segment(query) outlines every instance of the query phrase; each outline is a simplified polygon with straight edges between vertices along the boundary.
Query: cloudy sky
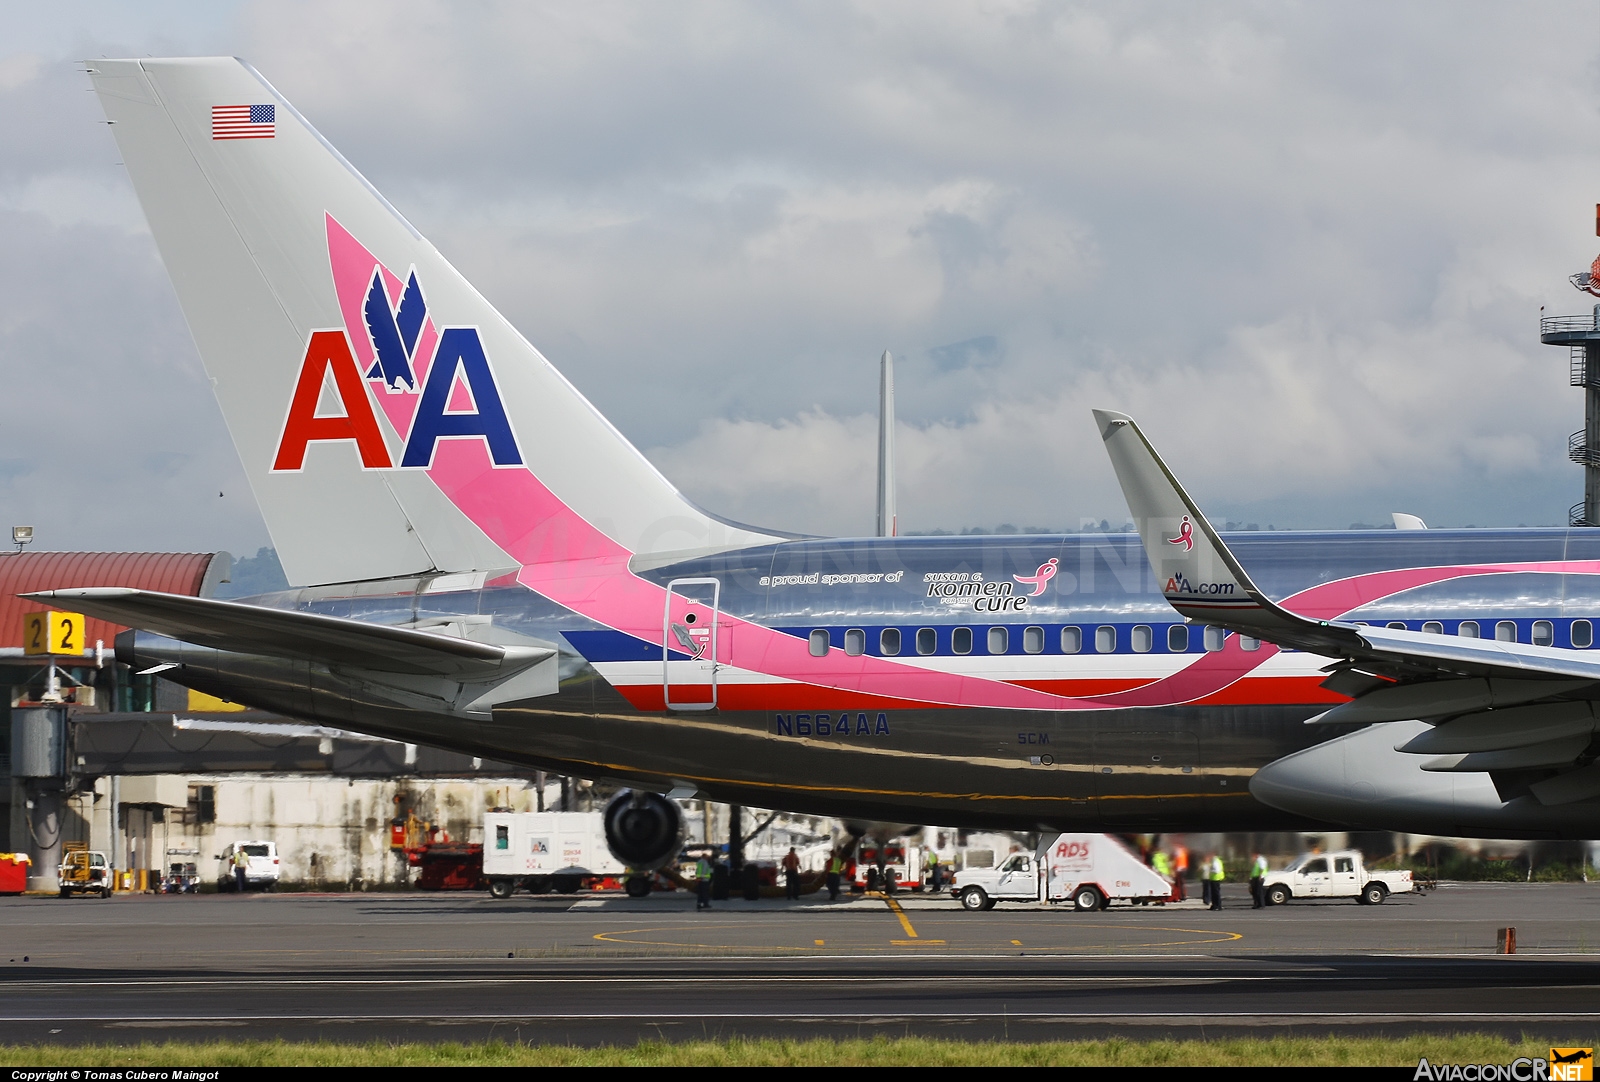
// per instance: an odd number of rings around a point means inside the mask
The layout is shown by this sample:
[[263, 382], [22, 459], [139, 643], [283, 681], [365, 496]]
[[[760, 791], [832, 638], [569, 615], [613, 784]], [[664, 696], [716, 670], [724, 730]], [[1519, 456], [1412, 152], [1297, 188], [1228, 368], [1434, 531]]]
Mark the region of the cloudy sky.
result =
[[254, 549], [268, 540], [79, 57], [232, 53], [251, 61], [695, 501], [737, 519], [814, 533], [871, 532], [877, 355], [887, 347], [899, 358], [902, 528], [1025, 525], [1065, 528], [1127, 514], [1087, 413], [1103, 404], [1135, 414], [1214, 517], [1287, 527], [1342, 527], [1408, 510], [1436, 525], [1557, 524], [1582, 490], [1564, 443], [1583, 415], [1562, 351], [1537, 343], [1537, 316], [1588, 310], [1566, 279], [1596, 256], [1592, 209], [1600, 197], [1600, 9], [1593, 4], [845, 3], [264, 3], [23, 5], [6, 0], [0, 51], [0, 507], [10, 523], [36, 524], [41, 548]]

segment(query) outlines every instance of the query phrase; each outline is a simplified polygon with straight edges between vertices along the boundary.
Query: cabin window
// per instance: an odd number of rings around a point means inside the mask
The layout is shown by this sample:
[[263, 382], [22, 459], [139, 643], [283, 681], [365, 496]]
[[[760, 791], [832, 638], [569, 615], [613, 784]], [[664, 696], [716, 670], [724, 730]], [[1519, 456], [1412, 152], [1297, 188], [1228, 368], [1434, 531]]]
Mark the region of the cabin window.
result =
[[1336, 857], [1334, 860], [1334, 869], [1335, 873], [1355, 873], [1353, 857]]
[[884, 656], [897, 656], [901, 649], [901, 631], [897, 628], [885, 628], [880, 633], [880, 654]]
[[1407, 624], [1402, 621], [1390, 621], [1386, 626], [1391, 629], [1403, 630], [1407, 630]]
[[1023, 636], [1023, 646], [1025, 653], [1032, 654], [1042, 653], [1044, 648], [1044, 631], [1042, 627], [1031, 626], [1024, 629]]
[[1328, 863], [1326, 858], [1318, 858], [1305, 864], [1301, 870], [1303, 875], [1326, 875], [1328, 872]]
[[1082, 646], [1082, 629], [1076, 626], [1066, 626], [1061, 629], [1060, 640], [1062, 654], [1075, 654], [1081, 652]]
[[1480, 638], [1480, 632], [1479, 624], [1475, 621], [1468, 620], [1459, 623], [1457, 633], [1458, 637], [1473, 638]]
[[1204, 628], [1203, 641], [1205, 650], [1209, 652], [1217, 652], [1224, 649], [1227, 632], [1221, 627], [1208, 625]]
[[1591, 621], [1584, 619], [1572, 621], [1570, 629], [1570, 638], [1572, 646], [1579, 649], [1587, 649], [1593, 645], [1593, 634]]
[[1116, 651], [1116, 628], [1109, 625], [1102, 625], [1096, 628], [1095, 639], [1096, 652], [1109, 653]]
[[1532, 624], [1532, 644], [1538, 646], [1552, 646], [1554, 642], [1554, 630], [1552, 622], [1547, 620], [1538, 620]]
[[827, 656], [830, 648], [830, 635], [828, 629], [818, 629], [812, 631], [809, 637], [809, 651], [812, 656], [821, 657]]
[[509, 828], [507, 824], [496, 825], [495, 832], [495, 849], [498, 851], [505, 851], [509, 849]]
[[866, 635], [864, 629], [849, 629], [845, 631], [844, 642], [844, 648], [847, 655], [852, 656], [861, 656], [865, 651]]
[[1518, 631], [1515, 621], [1498, 621], [1495, 628], [1495, 637], [1496, 641], [1513, 642], [1518, 642]]
[[1240, 649], [1247, 651], [1255, 651], [1260, 649], [1261, 643], [1261, 639], [1242, 635], [1239, 636]]
[[1167, 649], [1171, 652], [1187, 652], [1189, 645], [1189, 626], [1182, 624], [1168, 625], [1167, 634]]
[[923, 628], [918, 630], [916, 637], [916, 647], [919, 655], [930, 655], [935, 653], [937, 649], [937, 634], [934, 628]]
[[1444, 633], [1442, 623], [1438, 621], [1428, 621], [1423, 623], [1421, 630], [1425, 633], [1439, 635]]
[[971, 628], [959, 627], [952, 630], [951, 642], [953, 652], [960, 655], [970, 654], [973, 646], [973, 634]]
[[1009, 644], [1008, 628], [1002, 627], [992, 627], [988, 629], [987, 638], [988, 653], [993, 654], [1004, 654], [1008, 652]]
[[1131, 629], [1130, 638], [1130, 643], [1133, 650], [1140, 653], [1150, 652], [1153, 646], [1153, 632], [1151, 627], [1147, 625], [1136, 625]]

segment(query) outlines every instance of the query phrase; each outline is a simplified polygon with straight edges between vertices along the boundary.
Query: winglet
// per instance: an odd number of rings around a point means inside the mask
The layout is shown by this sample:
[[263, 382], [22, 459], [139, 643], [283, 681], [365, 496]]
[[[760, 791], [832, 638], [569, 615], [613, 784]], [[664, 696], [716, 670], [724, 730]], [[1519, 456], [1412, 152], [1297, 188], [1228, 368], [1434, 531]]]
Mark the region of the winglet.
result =
[[1092, 411], [1164, 597], [1184, 618], [1225, 627], [1284, 645], [1335, 654], [1334, 641], [1347, 638], [1326, 624], [1292, 614], [1276, 605], [1254, 583], [1129, 415], [1112, 411]]

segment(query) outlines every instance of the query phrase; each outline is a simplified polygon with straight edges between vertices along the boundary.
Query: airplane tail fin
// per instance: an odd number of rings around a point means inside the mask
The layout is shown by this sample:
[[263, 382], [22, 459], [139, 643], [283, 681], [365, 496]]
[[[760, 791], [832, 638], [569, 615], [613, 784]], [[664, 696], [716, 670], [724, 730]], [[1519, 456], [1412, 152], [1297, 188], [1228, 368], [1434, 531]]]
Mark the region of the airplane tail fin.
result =
[[249, 66], [234, 58], [93, 60], [89, 70], [289, 580], [297, 586], [422, 574], [498, 569], [544, 560], [733, 547], [773, 540], [773, 536], [732, 525], [696, 509], [365, 180], [299, 113]]

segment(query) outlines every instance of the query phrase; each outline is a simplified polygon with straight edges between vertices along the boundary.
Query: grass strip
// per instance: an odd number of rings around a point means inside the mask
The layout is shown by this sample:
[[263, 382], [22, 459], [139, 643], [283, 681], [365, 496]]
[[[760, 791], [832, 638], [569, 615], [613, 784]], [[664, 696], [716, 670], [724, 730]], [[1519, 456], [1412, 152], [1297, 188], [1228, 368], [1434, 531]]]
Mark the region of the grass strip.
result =
[[427, 1066], [1313, 1066], [1415, 1066], [1423, 1056], [1433, 1063], [1508, 1063], [1521, 1056], [1547, 1057], [1550, 1044], [1526, 1037], [1516, 1041], [1481, 1033], [1390, 1038], [1353, 1036], [1236, 1038], [1209, 1040], [1142, 1040], [1125, 1038], [1052, 1042], [963, 1041], [917, 1037], [794, 1040], [734, 1037], [722, 1040], [649, 1041], [630, 1046], [581, 1047], [555, 1044], [378, 1042], [356, 1043], [267, 1041], [151, 1042], [134, 1045], [0, 1045], [0, 1063], [8, 1067], [207, 1068], [256, 1066], [375, 1067]]

